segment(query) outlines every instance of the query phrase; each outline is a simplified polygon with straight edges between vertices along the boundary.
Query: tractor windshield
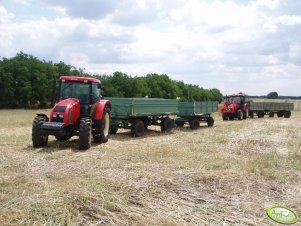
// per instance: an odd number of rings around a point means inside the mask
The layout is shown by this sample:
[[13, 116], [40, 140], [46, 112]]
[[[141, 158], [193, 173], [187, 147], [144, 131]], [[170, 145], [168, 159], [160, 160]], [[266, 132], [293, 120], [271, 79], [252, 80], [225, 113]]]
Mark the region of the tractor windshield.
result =
[[230, 96], [228, 97], [228, 101], [231, 105], [234, 101], [236, 101], [240, 104], [243, 104], [245, 101], [245, 97], [243, 96]]
[[70, 82], [66, 81], [61, 83], [60, 94], [60, 98], [61, 100], [70, 98], [74, 98], [79, 99], [79, 101], [83, 104], [89, 104], [89, 97], [90, 89], [90, 85], [89, 83], [75, 82]]

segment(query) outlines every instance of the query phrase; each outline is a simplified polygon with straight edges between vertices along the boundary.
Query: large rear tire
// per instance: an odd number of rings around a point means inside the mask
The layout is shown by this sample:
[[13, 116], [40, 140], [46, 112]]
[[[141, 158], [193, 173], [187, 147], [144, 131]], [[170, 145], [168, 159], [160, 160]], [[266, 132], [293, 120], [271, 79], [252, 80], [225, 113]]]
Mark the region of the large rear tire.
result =
[[238, 120], [242, 120], [243, 118], [243, 113], [241, 109], [240, 108], [237, 112], [237, 116]]
[[91, 119], [89, 118], [83, 118], [80, 120], [79, 131], [79, 139], [78, 143], [79, 145], [79, 149], [84, 150], [89, 149], [91, 146], [91, 136], [92, 130]]
[[[111, 122], [110, 113], [110, 109], [109, 107], [105, 107], [104, 112], [103, 110], [103, 115], [102, 119], [99, 124], [97, 128], [96, 126], [96, 131], [93, 135], [93, 138], [94, 142], [99, 143], [105, 143], [108, 141], [110, 133], [110, 120]], [[116, 131], [117, 133], [118, 128], [118, 126]]]
[[40, 128], [43, 123], [47, 121], [45, 117], [41, 116], [36, 116], [33, 121], [32, 128], [32, 139], [33, 147], [36, 148], [42, 147], [47, 145], [48, 141], [48, 135], [43, 135]]
[[161, 132], [163, 133], [167, 133], [171, 131], [173, 126], [173, 124], [172, 120], [168, 117], [167, 117], [163, 119], [161, 123]]
[[131, 132], [132, 136], [137, 137], [142, 137], [144, 135], [145, 131], [145, 125], [143, 121], [139, 119], [135, 121], [134, 122], [132, 125]]

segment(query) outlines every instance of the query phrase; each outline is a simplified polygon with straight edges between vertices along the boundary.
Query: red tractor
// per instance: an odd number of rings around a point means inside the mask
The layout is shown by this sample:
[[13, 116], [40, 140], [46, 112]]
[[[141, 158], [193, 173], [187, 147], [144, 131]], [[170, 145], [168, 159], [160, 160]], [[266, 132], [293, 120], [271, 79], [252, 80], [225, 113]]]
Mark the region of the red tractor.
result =
[[236, 118], [239, 120], [246, 119], [248, 116], [247, 99], [247, 95], [240, 92], [240, 93], [227, 96], [226, 97], [223, 104], [221, 108], [221, 112], [222, 114], [223, 120], [230, 119], [228, 120], [233, 120]]
[[32, 137], [33, 147], [36, 148], [45, 146], [48, 142], [48, 135], [54, 135], [57, 140], [62, 141], [66, 141], [73, 136], [79, 136], [78, 144], [80, 149], [89, 149], [91, 145], [91, 137], [93, 137], [94, 142], [103, 143], [108, 141], [110, 125], [110, 112], [111, 106], [110, 101], [102, 99], [100, 95], [101, 83], [98, 79], [82, 77], [62, 76], [59, 78], [60, 84], [60, 88], [59, 99], [52, 109], [49, 117], [44, 114], [37, 114], [33, 122], [32, 129]]

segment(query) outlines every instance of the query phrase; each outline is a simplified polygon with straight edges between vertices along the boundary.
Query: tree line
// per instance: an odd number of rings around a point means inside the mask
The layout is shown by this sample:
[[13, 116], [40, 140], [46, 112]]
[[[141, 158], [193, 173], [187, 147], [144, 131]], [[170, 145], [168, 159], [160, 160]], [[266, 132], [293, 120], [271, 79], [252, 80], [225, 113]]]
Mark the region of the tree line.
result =
[[102, 82], [102, 96], [107, 97], [143, 97], [147, 96], [150, 98], [180, 98], [180, 101], [222, 101], [222, 93], [217, 89], [205, 89], [196, 85], [186, 84], [182, 81], [172, 80], [168, 75], [162, 74], [149, 74], [142, 76], [130, 76], [121, 72], [116, 72], [111, 75], [101, 75], [88, 73], [83, 69], [68, 65], [63, 62], [56, 63], [44, 61], [20, 51], [15, 57], [9, 58], [2, 58], [0, 61], [0, 108], [30, 108], [34, 107], [47, 108], [52, 100], [53, 92], [53, 81], [57, 81], [61, 75], [66, 75], [90, 77], [99, 78]]

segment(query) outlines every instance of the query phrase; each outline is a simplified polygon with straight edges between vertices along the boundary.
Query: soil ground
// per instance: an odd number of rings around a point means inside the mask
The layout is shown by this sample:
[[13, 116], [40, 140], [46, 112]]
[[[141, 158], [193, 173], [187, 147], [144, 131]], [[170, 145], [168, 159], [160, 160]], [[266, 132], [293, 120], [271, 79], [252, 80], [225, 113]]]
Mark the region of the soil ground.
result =
[[257, 118], [240, 121], [223, 121], [218, 113], [214, 114], [215, 124], [211, 129], [204, 124], [199, 130], [191, 130], [187, 127], [173, 130], [170, 134], [161, 134], [159, 127], [151, 126], [143, 138], [131, 138], [128, 130], [121, 130], [116, 135], [112, 135], [106, 144], [93, 144], [92, 148], [84, 152], [78, 151], [76, 136], [67, 142], [57, 142], [54, 137], [50, 137], [48, 147], [33, 150], [31, 142], [31, 124], [37, 110], [0, 110], [0, 225], [166, 225], [279, 225], [268, 219], [265, 210], [272, 205], [281, 205], [292, 208], [301, 215], [301, 119], [300, 102], [296, 102], [297, 110], [293, 111], [291, 119], [281, 118]]

